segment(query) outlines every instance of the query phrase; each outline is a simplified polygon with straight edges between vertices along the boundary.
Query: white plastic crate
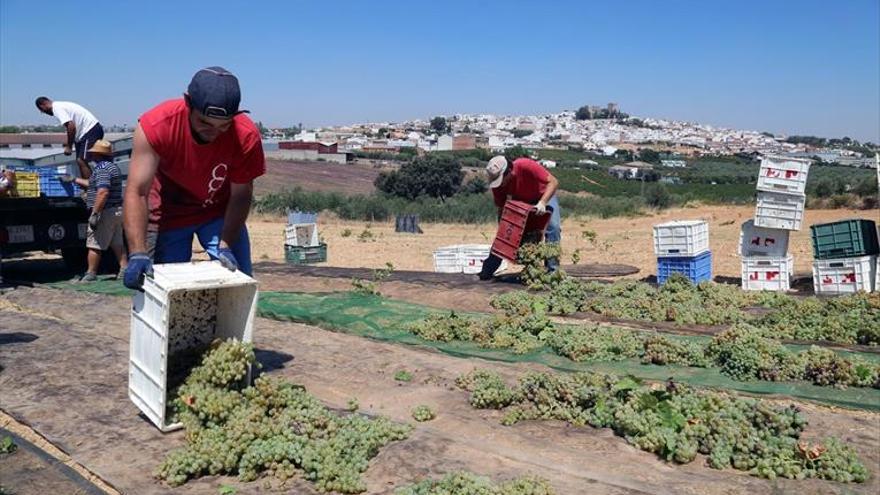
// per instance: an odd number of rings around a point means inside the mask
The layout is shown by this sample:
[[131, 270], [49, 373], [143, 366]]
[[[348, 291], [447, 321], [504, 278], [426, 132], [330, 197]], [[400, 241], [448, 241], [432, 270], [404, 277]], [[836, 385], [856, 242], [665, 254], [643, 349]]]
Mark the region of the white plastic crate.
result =
[[438, 273], [460, 273], [462, 272], [460, 260], [457, 250], [451, 250], [447, 247], [445, 248], [441, 248], [433, 252], [434, 267], [434, 271]]
[[194, 358], [216, 339], [225, 340], [231, 338], [244, 342], [251, 342], [257, 301], [257, 281], [239, 271], [232, 272], [214, 261], [210, 262], [163, 264], [155, 265], [153, 277], [145, 279], [143, 292], [135, 293], [131, 315], [129, 382], [129, 397], [146, 416], [164, 433], [181, 427], [180, 423], [169, 423], [167, 409], [173, 399], [169, 394], [184, 379], [193, 365], [198, 364]]
[[845, 294], [860, 291], [871, 292], [877, 269], [877, 256], [862, 256], [848, 258], [817, 260], [813, 261], [813, 277], [814, 291], [818, 294]]
[[300, 247], [314, 247], [319, 245], [317, 224], [313, 223], [305, 224], [290, 224], [285, 227], [285, 244], [289, 246]]
[[[455, 245], [438, 248], [434, 253], [434, 271], [440, 273], [461, 273], [472, 274], [479, 273], [482, 269], [482, 263], [490, 255], [491, 245], [472, 244], [470, 245]], [[508, 263], [503, 259], [498, 271], [506, 269]]]
[[743, 257], [742, 262], [742, 274], [741, 278], [743, 290], [749, 290], [786, 291], [790, 289], [794, 263], [792, 255], [781, 257], [767, 257], [759, 256]]
[[740, 242], [738, 246], [738, 254], [741, 256], [754, 256], [783, 257], [787, 254], [789, 241], [790, 231], [786, 230], [760, 227], [755, 226], [753, 218], [742, 224], [740, 235]]
[[790, 194], [773, 192], [759, 191], [757, 195], [757, 202], [754, 225], [760, 227], [788, 230], [800, 230], [804, 215], [805, 195]]
[[804, 194], [811, 160], [800, 158], [785, 157], [768, 155], [762, 158], [757, 185], [758, 191], [781, 192], [792, 194]]
[[688, 221], [674, 221], [654, 226], [654, 251], [657, 256], [694, 256], [709, 250], [709, 231], [708, 222], [701, 220], [690, 220]]
[[[491, 249], [491, 245], [475, 244], [473, 245], [459, 245], [460, 261], [462, 268], [462, 272], [468, 274], [481, 273], [483, 261], [490, 255]], [[502, 271], [506, 269], [508, 265], [507, 261], [502, 259], [501, 264], [497, 271]]]

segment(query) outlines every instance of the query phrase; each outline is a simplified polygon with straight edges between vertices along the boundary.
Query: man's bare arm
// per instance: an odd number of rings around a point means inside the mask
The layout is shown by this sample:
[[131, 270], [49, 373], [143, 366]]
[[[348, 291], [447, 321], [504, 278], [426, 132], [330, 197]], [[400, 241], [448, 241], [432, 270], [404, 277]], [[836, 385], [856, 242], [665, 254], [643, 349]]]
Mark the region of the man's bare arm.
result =
[[150, 190], [159, 162], [159, 157], [150, 144], [139, 124], [134, 132], [133, 148], [128, 177], [123, 203], [124, 227], [130, 253], [146, 252], [146, 235], [148, 220], [148, 199]]
[[253, 181], [244, 184], [230, 183], [230, 199], [226, 209], [221, 237], [220, 247], [230, 247], [237, 242], [243, 227], [249, 214], [253, 196]]

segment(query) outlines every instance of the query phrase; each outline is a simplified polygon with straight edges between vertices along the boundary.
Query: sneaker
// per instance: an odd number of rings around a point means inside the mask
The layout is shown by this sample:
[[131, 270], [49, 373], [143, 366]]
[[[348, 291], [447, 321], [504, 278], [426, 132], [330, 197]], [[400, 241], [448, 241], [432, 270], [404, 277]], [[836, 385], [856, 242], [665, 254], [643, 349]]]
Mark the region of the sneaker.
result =
[[114, 280], [123, 280], [124, 278], [125, 269], [120, 269], [116, 275], [115, 274]]
[[93, 273], [88, 272], [82, 276], [79, 281], [79, 283], [83, 283], [94, 282], [98, 280], [97, 275]]
[[80, 281], [83, 276], [84, 275], [76, 275], [68, 281], [71, 283], [77, 283]]

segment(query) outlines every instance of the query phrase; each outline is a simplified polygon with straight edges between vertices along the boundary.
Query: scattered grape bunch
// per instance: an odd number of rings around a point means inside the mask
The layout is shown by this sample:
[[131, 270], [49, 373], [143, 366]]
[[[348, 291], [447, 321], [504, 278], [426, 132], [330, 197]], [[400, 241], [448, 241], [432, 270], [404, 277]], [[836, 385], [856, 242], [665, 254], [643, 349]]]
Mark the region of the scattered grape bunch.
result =
[[519, 478], [499, 484], [495, 484], [487, 478], [467, 472], [458, 472], [449, 474], [438, 480], [428, 479], [406, 487], [401, 488], [395, 491], [395, 495], [552, 495], [556, 493], [546, 480], [530, 476]]
[[649, 386], [629, 377], [623, 378], [595, 373], [570, 374], [530, 372], [520, 378], [517, 385], [509, 386], [497, 373], [478, 369], [457, 379], [458, 387], [470, 392], [470, 402], [473, 407], [504, 410], [502, 424], [511, 425], [524, 420], [562, 420], [577, 426], [589, 425], [598, 428], [609, 428], [631, 444], [675, 463], [690, 463], [700, 454], [706, 455], [709, 466], [718, 469], [732, 467], [763, 478], [817, 478], [843, 482], [864, 482], [869, 474], [853, 449], [832, 438], [817, 443], [801, 438], [807, 421], [795, 406], [781, 407], [766, 401], [692, 388], [670, 381], [664, 386]]
[[434, 411], [430, 407], [426, 405], [417, 405], [412, 411], [412, 416], [416, 421], [421, 422], [429, 421], [435, 419], [436, 415]]
[[172, 485], [180, 485], [193, 478], [222, 474], [237, 475], [242, 481], [252, 481], [265, 473], [283, 480], [299, 475], [315, 483], [317, 490], [324, 492], [359, 493], [367, 489], [359, 474], [366, 470], [369, 461], [384, 445], [407, 437], [412, 427], [392, 423], [384, 418], [371, 419], [358, 415], [336, 415], [300, 386], [267, 376], [258, 377], [252, 386], [246, 386], [247, 369], [255, 360], [252, 346], [229, 340], [210, 350], [178, 390], [175, 408], [186, 430], [187, 446], [170, 453], [156, 471], [156, 476]]

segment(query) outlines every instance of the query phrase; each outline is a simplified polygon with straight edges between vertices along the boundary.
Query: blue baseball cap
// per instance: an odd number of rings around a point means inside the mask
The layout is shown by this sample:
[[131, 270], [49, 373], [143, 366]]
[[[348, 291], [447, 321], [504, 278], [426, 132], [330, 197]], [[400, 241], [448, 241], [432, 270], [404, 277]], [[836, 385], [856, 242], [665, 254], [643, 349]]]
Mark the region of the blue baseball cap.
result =
[[211, 118], [229, 119], [240, 113], [247, 113], [247, 110], [239, 110], [241, 95], [238, 79], [230, 72], [220, 66], [213, 66], [199, 70], [193, 77], [188, 87], [189, 102], [192, 108]]

